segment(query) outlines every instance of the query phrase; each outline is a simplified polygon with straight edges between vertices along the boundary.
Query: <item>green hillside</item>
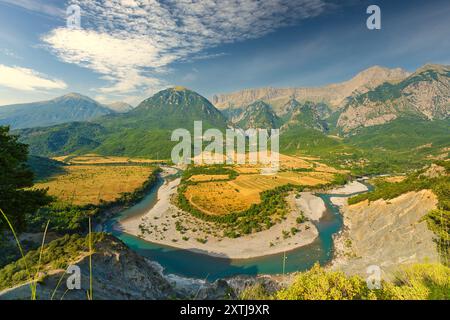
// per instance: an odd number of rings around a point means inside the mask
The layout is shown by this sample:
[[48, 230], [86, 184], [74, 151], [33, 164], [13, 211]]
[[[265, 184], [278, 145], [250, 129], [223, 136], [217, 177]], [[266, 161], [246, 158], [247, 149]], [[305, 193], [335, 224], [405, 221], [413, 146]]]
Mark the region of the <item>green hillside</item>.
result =
[[323, 120], [321, 116], [321, 112], [323, 111], [323, 104], [316, 104], [312, 102], [305, 102], [304, 104], [300, 105], [292, 111], [291, 117], [286, 124], [287, 128], [297, 127], [301, 127], [305, 128], [316, 129], [324, 132], [328, 130], [327, 122]]
[[88, 97], [75, 93], [71, 93], [52, 100], [32, 103], [3, 106], [0, 109], [0, 125], [8, 125], [13, 129], [18, 129], [48, 126], [76, 121], [87, 121], [115, 112], [110, 109], [102, 105]]
[[182, 88], [171, 88], [160, 92], [142, 102], [138, 107], [128, 113], [108, 115], [101, 118], [94, 122], [78, 122], [43, 128], [27, 129], [16, 131], [21, 137], [21, 141], [30, 145], [30, 153], [34, 155], [49, 156], [72, 154], [80, 154], [92, 152], [108, 155], [144, 156], [154, 158], [169, 158], [172, 148], [176, 142], [171, 142], [171, 134], [174, 129], [183, 128], [193, 132], [194, 121], [202, 121], [203, 129], [214, 128], [225, 130], [227, 120], [207, 99], [192, 91]]
[[[71, 154], [96, 153], [106, 155], [115, 155], [138, 156], [162, 159], [169, 159], [173, 147], [177, 142], [170, 141], [172, 130], [179, 128], [185, 128], [192, 132], [194, 121], [201, 120], [203, 124], [203, 129], [216, 128], [223, 131], [227, 125], [227, 120], [207, 99], [192, 91], [182, 88], [172, 88], [160, 92], [142, 102], [137, 108], [125, 114], [114, 114], [105, 116], [94, 122], [76, 122], [43, 128], [25, 129], [14, 132], [21, 135], [21, 141], [29, 144], [31, 154], [46, 157]], [[318, 156], [324, 161], [335, 166], [352, 170], [356, 173], [382, 173], [400, 171], [419, 167], [431, 161], [431, 157], [448, 156], [450, 129], [450, 120], [427, 121], [419, 117], [405, 117], [380, 125], [354, 130], [351, 135], [344, 138], [328, 135], [329, 129], [321, 113], [328, 113], [327, 109], [309, 101], [301, 104], [291, 104], [293, 109], [286, 110], [291, 118], [281, 127], [280, 148], [281, 153]], [[255, 126], [269, 128], [280, 126], [281, 120], [272, 111], [270, 106], [264, 103], [256, 103], [243, 111], [246, 117], [241, 117], [241, 127]], [[327, 118], [335, 121], [337, 114]]]
[[119, 117], [117, 116], [103, 124], [107, 127], [123, 127], [136, 129], [149, 130], [159, 129], [171, 131], [178, 128], [193, 129], [194, 121], [202, 120], [204, 128], [215, 128], [222, 129], [226, 128], [226, 119], [207, 99], [192, 91], [184, 88], [177, 87], [165, 90], [159, 92], [150, 98], [145, 100], [129, 113]]
[[79, 154], [85, 153], [94, 150], [100, 145], [100, 141], [106, 137], [107, 131], [102, 125], [88, 122], [73, 122], [75, 123], [64, 124], [50, 127], [27, 129], [16, 131], [13, 133], [20, 135], [21, 141], [29, 145], [29, 150], [31, 155], [48, 156], [65, 155], [74, 153]]
[[279, 128], [282, 122], [280, 118], [275, 114], [270, 105], [262, 101], [256, 101], [245, 108], [245, 109], [239, 117], [239, 121], [236, 122], [236, 126], [243, 129], [255, 128], [272, 129]]

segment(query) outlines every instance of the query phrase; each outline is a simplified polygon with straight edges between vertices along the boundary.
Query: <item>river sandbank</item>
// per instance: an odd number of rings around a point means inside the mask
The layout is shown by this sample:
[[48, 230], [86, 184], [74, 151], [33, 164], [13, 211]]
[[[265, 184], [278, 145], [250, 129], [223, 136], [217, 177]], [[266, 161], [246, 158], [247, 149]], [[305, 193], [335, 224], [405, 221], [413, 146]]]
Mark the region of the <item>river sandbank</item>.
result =
[[[179, 177], [171, 181], [166, 181], [159, 189], [157, 193], [157, 202], [143, 215], [128, 218], [121, 221], [114, 227], [119, 230], [138, 237], [147, 241], [172, 247], [229, 259], [247, 259], [276, 254], [293, 250], [311, 243], [318, 237], [318, 231], [314, 224], [309, 221], [299, 224], [296, 219], [300, 216], [300, 212], [295, 203], [295, 195], [291, 193], [287, 199], [290, 209], [285, 219], [281, 221], [267, 230], [235, 238], [222, 237], [223, 230], [218, 230], [216, 225], [196, 218], [191, 215], [180, 210], [171, 201], [172, 197], [176, 196], [177, 188], [181, 181]], [[316, 212], [311, 212], [314, 217], [318, 216]], [[308, 205], [312, 208], [316, 207], [313, 203]], [[316, 203], [315, 198], [310, 197], [312, 201]]]
[[305, 217], [311, 220], [316, 221], [320, 220], [327, 209], [324, 201], [319, 197], [315, 195], [311, 192], [301, 192], [298, 197], [295, 197], [295, 203], [298, 208], [302, 211]]
[[327, 194], [346, 195], [368, 191], [368, 187], [362, 183], [358, 181], [352, 181], [341, 187], [335, 188], [326, 192]]

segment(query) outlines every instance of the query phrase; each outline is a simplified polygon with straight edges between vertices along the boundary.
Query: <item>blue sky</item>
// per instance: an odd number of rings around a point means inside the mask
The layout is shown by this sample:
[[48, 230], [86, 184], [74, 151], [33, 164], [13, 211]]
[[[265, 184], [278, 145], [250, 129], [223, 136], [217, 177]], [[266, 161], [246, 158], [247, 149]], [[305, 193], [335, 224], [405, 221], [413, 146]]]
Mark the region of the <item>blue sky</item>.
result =
[[[69, 92], [79, 92], [103, 102], [124, 101], [135, 104], [159, 90], [172, 85], [184, 85], [208, 97], [214, 94], [258, 87], [317, 86], [347, 80], [364, 69], [374, 65], [403, 68], [411, 72], [427, 62], [450, 64], [450, 2], [446, 0], [427, 1], [411, 0], [400, 1], [267, 0], [207, 0], [201, 1], [173, 0], [0, 0], [0, 105], [48, 99]], [[366, 8], [371, 4], [380, 5], [382, 17], [382, 30], [371, 30], [366, 29]], [[81, 8], [81, 29], [67, 29], [66, 24], [66, 7], [74, 4]]]

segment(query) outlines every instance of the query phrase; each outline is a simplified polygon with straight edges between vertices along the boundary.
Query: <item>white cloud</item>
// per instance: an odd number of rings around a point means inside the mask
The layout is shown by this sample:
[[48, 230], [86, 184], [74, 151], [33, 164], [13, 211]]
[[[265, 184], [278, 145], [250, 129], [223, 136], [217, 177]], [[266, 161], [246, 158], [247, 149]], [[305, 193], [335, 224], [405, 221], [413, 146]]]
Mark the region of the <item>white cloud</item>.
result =
[[167, 0], [162, 2], [155, 0], [70, 0], [69, 4], [75, 4], [81, 6], [81, 16], [82, 30], [58, 28], [43, 37], [44, 41], [61, 60], [88, 68], [100, 74], [102, 78], [111, 82], [110, 86], [98, 89], [101, 93], [120, 94], [128, 92], [148, 90], [166, 85], [160, 78], [161, 73], [165, 72], [173, 62], [191, 60], [198, 56], [205, 57], [202, 51], [223, 44], [261, 37], [281, 27], [292, 25], [303, 19], [316, 16], [322, 13], [326, 6], [323, 0], [273, 0], [269, 1], [251, 0]]
[[64, 89], [68, 87], [65, 82], [61, 80], [51, 78], [43, 74], [38, 72], [31, 69], [19, 67], [15, 66], [11, 67], [0, 64], [0, 86], [2, 86], [14, 89], [26, 91], [33, 91], [39, 89], [49, 90], [56, 89]]

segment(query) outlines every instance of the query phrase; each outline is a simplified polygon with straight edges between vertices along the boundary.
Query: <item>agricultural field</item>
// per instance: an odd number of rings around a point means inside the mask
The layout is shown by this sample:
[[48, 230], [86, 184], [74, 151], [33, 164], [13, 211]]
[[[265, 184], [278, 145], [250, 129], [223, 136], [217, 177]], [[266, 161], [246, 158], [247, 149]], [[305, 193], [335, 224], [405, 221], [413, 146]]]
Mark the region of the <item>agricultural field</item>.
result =
[[334, 178], [336, 173], [343, 173], [336, 170], [325, 165], [311, 162], [298, 158], [286, 156], [280, 156], [280, 166], [283, 169], [274, 175], [264, 175], [259, 173], [260, 169], [246, 165], [240, 166], [234, 166], [232, 169], [240, 174], [235, 179], [231, 179], [227, 181], [210, 181], [213, 179], [218, 180], [222, 180], [228, 176], [224, 175], [208, 175], [202, 174], [190, 176], [189, 181], [198, 183], [189, 185], [186, 190], [185, 196], [193, 207], [209, 215], [225, 215], [234, 212], [240, 212], [246, 210], [253, 204], [257, 204], [261, 202], [260, 193], [264, 191], [271, 190], [288, 184], [310, 186], [315, 186], [331, 182]]
[[102, 201], [115, 201], [123, 192], [132, 192], [143, 185], [148, 178], [154, 168], [150, 166], [144, 166], [140, 165], [132, 166], [109, 165], [105, 166], [97, 165], [70, 165], [65, 167], [65, 173], [54, 176], [46, 181], [39, 182], [35, 184], [35, 188], [49, 188], [49, 194], [57, 197], [58, 201], [75, 205], [98, 204]]
[[160, 161], [148, 159], [111, 156], [103, 156], [95, 154], [85, 154], [87, 155], [75, 156], [65, 156], [55, 157], [52, 159], [57, 161], [64, 162], [70, 164], [84, 164], [88, 165], [105, 164], [116, 164], [127, 163], [150, 164], [160, 162]]
[[195, 175], [190, 178], [189, 181], [196, 182], [204, 182], [222, 180], [227, 180], [229, 177], [229, 175], [216, 175], [198, 174], [200, 175]]

